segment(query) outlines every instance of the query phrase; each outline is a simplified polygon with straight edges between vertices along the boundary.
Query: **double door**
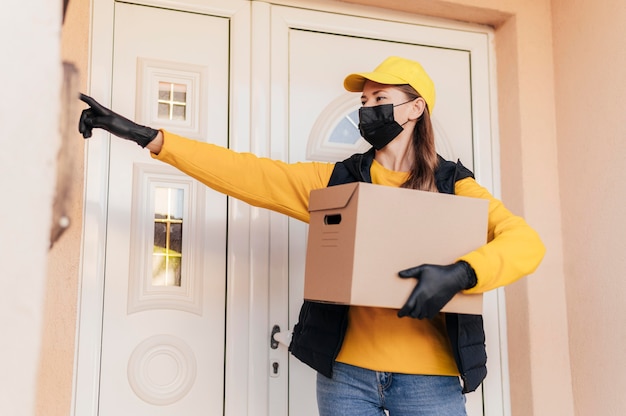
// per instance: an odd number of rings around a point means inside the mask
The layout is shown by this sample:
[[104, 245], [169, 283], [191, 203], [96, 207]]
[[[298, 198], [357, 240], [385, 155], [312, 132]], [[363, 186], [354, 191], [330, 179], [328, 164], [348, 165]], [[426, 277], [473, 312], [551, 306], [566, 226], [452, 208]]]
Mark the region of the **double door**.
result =
[[[87, 213], [96, 217], [96, 241], [85, 240], [85, 249], [97, 252], [99, 261], [86, 259], [95, 270], [92, 284], [83, 285], [83, 297], [101, 305], [81, 312], [81, 327], [96, 325], [95, 334], [79, 336], [78, 382], [75, 414], [191, 415], [212, 414], [243, 415], [316, 415], [314, 372], [288, 354], [286, 345], [269, 343], [272, 329], [285, 336], [295, 324], [302, 301], [307, 224], [229, 199], [166, 165], [153, 160], [146, 151], [129, 142], [110, 138], [100, 131], [91, 141], [87, 160], [98, 161], [101, 171], [88, 166]], [[372, 69], [387, 56], [398, 55], [421, 61], [437, 85], [437, 103], [433, 118], [439, 154], [473, 167], [479, 180], [487, 187], [493, 187], [492, 144], [488, 56], [488, 33], [427, 26], [412, 22], [395, 22], [370, 16], [307, 10], [246, 1], [183, 3], [175, 10], [99, 0], [94, 3], [109, 11], [112, 26], [110, 42], [94, 33], [94, 51], [111, 52], [94, 55], [94, 66], [113, 62], [109, 76], [92, 77], [92, 95], [104, 90], [101, 81], [110, 88], [110, 104], [114, 110], [141, 123], [238, 150], [292, 162], [314, 160], [336, 161], [367, 148], [353, 122], [360, 104], [360, 95], [343, 91], [342, 80], [347, 73]], [[485, 404], [482, 391], [468, 395], [468, 414], [501, 414], [505, 397], [497, 361], [501, 351], [490, 347], [490, 379], [485, 384]], [[492, 345], [499, 345], [498, 293], [493, 293], [486, 300], [487, 335]], [[98, 353], [84, 354], [93, 345]]]

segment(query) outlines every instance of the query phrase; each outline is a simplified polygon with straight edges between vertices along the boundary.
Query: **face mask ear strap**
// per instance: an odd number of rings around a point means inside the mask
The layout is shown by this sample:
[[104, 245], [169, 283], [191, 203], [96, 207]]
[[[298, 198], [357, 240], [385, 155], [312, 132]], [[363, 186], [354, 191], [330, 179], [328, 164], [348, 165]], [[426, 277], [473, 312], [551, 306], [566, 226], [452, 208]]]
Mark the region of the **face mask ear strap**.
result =
[[402, 103], [393, 105], [394, 108], [398, 106], [400, 106], [408, 103], [414, 101], [420, 97], [418, 97], [414, 99], [411, 99]]

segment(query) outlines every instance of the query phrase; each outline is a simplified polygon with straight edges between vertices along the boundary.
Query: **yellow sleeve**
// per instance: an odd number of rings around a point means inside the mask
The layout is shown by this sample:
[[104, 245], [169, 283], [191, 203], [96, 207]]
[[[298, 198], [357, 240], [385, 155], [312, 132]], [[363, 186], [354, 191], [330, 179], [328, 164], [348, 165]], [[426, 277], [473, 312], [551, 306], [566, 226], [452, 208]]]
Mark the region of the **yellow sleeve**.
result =
[[474, 288], [465, 291], [465, 293], [482, 293], [511, 283], [535, 271], [545, 254], [545, 247], [536, 231], [529, 226], [524, 219], [511, 213], [499, 200], [495, 198], [472, 178], [467, 178], [457, 182], [455, 186], [455, 194], [470, 197], [480, 198], [489, 200], [488, 219], [488, 231], [487, 244], [463, 256], [459, 259], [468, 262], [476, 272], [477, 284]]
[[330, 163], [308, 162], [290, 164], [281, 161], [258, 157], [250, 153], [239, 153], [223, 147], [208, 143], [196, 141], [164, 131], [164, 143], [159, 155], [152, 154], [152, 157], [171, 165], [215, 190], [241, 200], [255, 206], [265, 208], [282, 213], [305, 222], [309, 221], [308, 203], [311, 190], [326, 187], [335, 164]]

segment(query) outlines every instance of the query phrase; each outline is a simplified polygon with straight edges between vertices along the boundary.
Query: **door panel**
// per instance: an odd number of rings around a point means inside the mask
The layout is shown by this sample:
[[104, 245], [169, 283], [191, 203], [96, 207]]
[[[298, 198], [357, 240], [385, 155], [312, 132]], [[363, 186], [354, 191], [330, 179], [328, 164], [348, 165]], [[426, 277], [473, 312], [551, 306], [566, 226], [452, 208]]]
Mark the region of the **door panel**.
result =
[[[343, 89], [343, 79], [348, 73], [371, 70], [386, 57], [394, 55], [412, 58], [421, 62], [432, 77], [437, 87], [437, 99], [433, 118], [438, 152], [448, 159], [460, 158], [466, 166], [472, 167], [475, 162], [474, 143], [479, 140], [489, 142], [489, 125], [482, 127], [486, 137], [474, 137], [475, 122], [473, 110], [478, 101], [473, 97], [472, 64], [478, 70], [472, 61], [470, 49], [444, 47], [437, 44], [451, 41], [450, 36], [430, 33], [423, 26], [401, 24], [276, 7], [272, 14], [272, 38], [273, 108], [285, 106], [288, 116], [285, 121], [279, 113], [272, 119], [272, 141], [286, 139], [289, 162], [312, 160], [337, 161], [369, 147], [360, 140], [334, 143], [333, 133], [344, 116], [356, 112], [360, 105], [360, 94], [348, 93]], [[307, 227], [304, 223], [289, 219], [289, 260], [286, 266], [289, 272], [289, 328], [296, 324], [302, 300]], [[316, 415], [315, 384], [315, 372], [290, 356], [289, 367], [289, 414]], [[483, 415], [482, 391], [468, 395], [468, 415]], [[371, 31], [371, 36], [366, 35], [364, 27]], [[480, 111], [489, 111], [483, 107]]]
[[[106, 261], [95, 266], [104, 273], [104, 296], [93, 295], [103, 318], [101, 359], [89, 360], [91, 338], [81, 341], [80, 367], [96, 368], [100, 363], [99, 398], [97, 380], [82, 390], [101, 415], [229, 414], [316, 415], [314, 372], [289, 355], [285, 347], [269, 348], [270, 326], [278, 322], [283, 330], [294, 326], [302, 300], [307, 224], [231, 202], [230, 236], [226, 236], [227, 199], [150, 157], [147, 152], [132, 143], [112, 138], [109, 148], [90, 142], [90, 161], [110, 160], [109, 178], [90, 192], [108, 196], [92, 196], [86, 213], [99, 216], [101, 200], [107, 200]], [[112, 40], [104, 41], [101, 32], [94, 33], [100, 52], [94, 60], [95, 90], [111, 87], [112, 109], [141, 123], [227, 146], [229, 122], [233, 148], [289, 161], [338, 160], [364, 147], [363, 141], [337, 142], [331, 139], [341, 117], [359, 107], [359, 94], [345, 93], [341, 83], [348, 72], [371, 69], [390, 54], [412, 57], [422, 62], [438, 86], [434, 118], [438, 152], [474, 168], [480, 182], [492, 190], [492, 148], [487, 36], [474, 30], [468, 32], [418, 24], [277, 6], [260, 1], [238, 5], [247, 10], [240, 26], [229, 25], [229, 19], [207, 15], [206, 1], [175, 2], [184, 9], [193, 2], [192, 13], [111, 2], [111, 13], [93, 15], [100, 23], [115, 14]], [[498, 302], [488, 294], [485, 305], [491, 382], [485, 384], [485, 409], [502, 400], [499, 366]], [[468, 413], [473, 416], [482, 414], [482, 391], [468, 396]], [[161, 272], [162, 253], [172, 254], [165, 268], [176, 270], [180, 257], [180, 277]], [[225, 339], [226, 258], [229, 262], [228, 335]], [[168, 225], [175, 241], [168, 245], [164, 243]], [[225, 345], [230, 357], [226, 365], [229, 380], [224, 380]], [[234, 3], [211, 0], [216, 10]], [[109, 80], [109, 51], [114, 50], [112, 75]], [[229, 59], [233, 64], [229, 98]], [[490, 414], [501, 414], [502, 405]]]
[[[112, 139], [110, 143], [110, 169], [99, 415], [109, 415], [222, 414], [224, 381], [226, 245], [226, 198], [162, 163], [153, 161], [145, 150], [128, 141]], [[228, 105], [228, 20], [209, 16], [117, 3], [115, 11], [112, 109], [143, 124], [159, 127], [201, 140], [208, 140], [209, 124], [212, 140], [217, 138], [220, 145], [227, 145]]]

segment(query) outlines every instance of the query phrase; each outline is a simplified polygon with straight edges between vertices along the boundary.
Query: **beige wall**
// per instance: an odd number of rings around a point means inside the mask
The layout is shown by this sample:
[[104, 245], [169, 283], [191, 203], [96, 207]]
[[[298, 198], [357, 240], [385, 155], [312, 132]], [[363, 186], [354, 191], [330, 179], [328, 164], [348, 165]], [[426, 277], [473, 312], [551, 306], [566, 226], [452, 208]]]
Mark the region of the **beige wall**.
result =
[[554, 0], [552, 5], [555, 72], [558, 161], [563, 222], [564, 264], [570, 336], [570, 351], [576, 415], [626, 415], [626, 395], [622, 390], [626, 382], [626, 327], [625, 323], [626, 307], [626, 219], [624, 215], [626, 204], [626, 76], [626, 2], [622, 0], [605, 0], [597, 2], [575, 2], [564, 0]]
[[[626, 298], [626, 281], [620, 276], [626, 262], [624, 235], [626, 228], [618, 213], [626, 198], [622, 183], [626, 172], [618, 158], [626, 154], [624, 118], [626, 87], [621, 69], [626, 67], [625, 31], [626, 13], [624, 0], [606, 0], [602, 2], [574, 2], [562, 0], [412, 0], [348, 0], [344, 2], [386, 7], [415, 13], [495, 26], [499, 101], [503, 200], [514, 211], [521, 214], [540, 232], [549, 251], [543, 264], [533, 276], [506, 288], [512, 410], [516, 416], [622, 414], [626, 409], [626, 396], [617, 391], [626, 380], [620, 361], [626, 334], [621, 313], [626, 312], [621, 300]], [[77, 156], [72, 215], [74, 223], [50, 253], [44, 343], [39, 381], [38, 408], [46, 416], [66, 415], [70, 406], [80, 237], [82, 189], [82, 156]], [[82, 76], [80, 84], [85, 86], [87, 69], [88, 1], [72, 1], [63, 30], [63, 57], [78, 63]]]
[[[48, 255], [46, 291], [45, 299], [44, 328], [42, 336], [41, 362], [39, 368], [36, 408], [37, 414], [43, 416], [70, 415], [74, 362], [79, 270], [81, 247], [83, 186], [84, 166], [84, 141], [75, 128], [72, 133], [75, 137], [68, 138], [73, 145], [65, 149], [73, 163], [63, 166], [71, 170], [67, 174], [74, 179], [69, 190], [71, 198], [67, 213], [70, 220], [70, 225], [53, 246]], [[61, 56], [64, 61], [73, 63], [78, 71], [78, 86], [83, 92], [87, 81], [87, 70], [89, 39], [89, 12], [90, 2], [83, 0], [72, 0], [69, 4], [61, 33]]]

